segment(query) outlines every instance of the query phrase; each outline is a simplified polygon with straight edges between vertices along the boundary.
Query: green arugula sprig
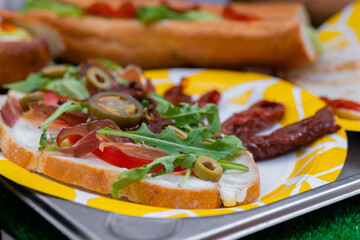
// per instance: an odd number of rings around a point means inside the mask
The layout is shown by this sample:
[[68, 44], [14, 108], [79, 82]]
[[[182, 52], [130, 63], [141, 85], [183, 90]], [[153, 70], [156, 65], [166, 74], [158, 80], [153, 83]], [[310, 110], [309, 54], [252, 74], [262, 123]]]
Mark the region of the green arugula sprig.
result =
[[162, 170], [157, 173], [152, 175], [153, 177], [173, 172], [175, 167], [181, 166], [183, 169], [190, 167], [194, 163], [196, 159], [196, 155], [192, 153], [181, 155], [183, 154], [177, 154], [161, 157], [148, 164], [138, 168], [134, 168], [129, 170], [124, 171], [118, 176], [118, 180], [112, 184], [112, 189], [111, 193], [114, 198], [121, 198], [121, 190], [125, 188], [131, 184], [142, 179], [146, 174], [150, 173], [159, 167], [164, 166]]
[[[51, 141], [48, 145], [48, 143], [50, 140], [47, 136], [47, 129], [43, 129], [43, 132], [40, 138], [40, 140], [38, 150], [41, 151], [46, 149], [48, 151], [54, 151], [58, 150], [55, 142], [56, 138], [54, 137], [52, 137]], [[47, 149], [46, 147], [47, 145]]]
[[71, 111], [80, 111], [84, 113], [87, 113], [88, 109], [88, 105], [84, 102], [77, 102], [70, 100], [68, 100], [68, 101], [61, 105], [60, 105], [58, 109], [41, 124], [40, 127], [44, 129], [48, 129], [46, 128], [62, 114]]
[[164, 168], [156, 174], [151, 176], [157, 176], [174, 171], [174, 167], [180, 166], [184, 169], [188, 168], [186, 174], [180, 184], [183, 185], [188, 178], [191, 171], [191, 167], [198, 156], [207, 155], [219, 161], [230, 169], [236, 169], [244, 171], [248, 170], [246, 167], [239, 164], [231, 164], [227, 161], [223, 160], [231, 156], [240, 151], [245, 149], [240, 140], [236, 137], [231, 135], [215, 140], [211, 143], [204, 143], [202, 137], [207, 129], [193, 129], [188, 132], [187, 138], [183, 139], [178, 138], [174, 130], [170, 128], [167, 128], [158, 134], [152, 133], [148, 128], [144, 122], [139, 129], [135, 131], [122, 131], [106, 128], [98, 130], [98, 133], [109, 135], [113, 135], [125, 137], [132, 139], [134, 142], [160, 148], [161, 149], [171, 155], [156, 159], [152, 163], [139, 168], [136, 168], [122, 172], [119, 176], [117, 181], [112, 186], [112, 193], [114, 197], [118, 198], [121, 196], [120, 191], [134, 182], [139, 180], [159, 166], [164, 165]]
[[206, 117], [210, 126], [210, 129], [204, 130], [203, 138], [209, 138], [221, 131], [221, 126], [218, 112], [218, 108], [213, 104], [206, 104], [204, 107], [200, 108], [197, 104], [193, 105], [186, 103], [180, 103], [180, 106], [175, 106], [171, 103], [159, 95], [155, 93], [149, 93], [147, 96], [155, 100], [157, 104], [156, 110], [158, 111], [161, 117], [174, 120], [176, 127], [182, 129], [186, 131], [190, 131], [194, 127], [204, 126], [203, 118]]
[[249, 168], [246, 166], [242, 164], [235, 163], [222, 159], [218, 161], [221, 165], [223, 169], [223, 171], [230, 170], [236, 170], [245, 171], [245, 172], [249, 171]]
[[183, 139], [178, 138], [174, 130], [169, 128], [167, 128], [158, 134], [152, 133], [144, 122], [139, 129], [135, 131], [122, 131], [106, 128], [98, 130], [99, 133], [107, 135], [113, 135], [125, 137], [132, 139], [136, 143], [143, 143], [150, 146], [157, 147], [169, 154], [186, 153], [194, 152], [196, 155], [200, 156], [204, 155], [209, 156], [217, 160], [225, 159], [240, 151], [245, 149], [239, 139], [235, 136], [231, 135], [227, 135], [220, 139], [215, 140], [213, 143], [204, 143], [202, 139], [203, 133], [206, 129], [193, 129], [188, 132], [187, 138]]

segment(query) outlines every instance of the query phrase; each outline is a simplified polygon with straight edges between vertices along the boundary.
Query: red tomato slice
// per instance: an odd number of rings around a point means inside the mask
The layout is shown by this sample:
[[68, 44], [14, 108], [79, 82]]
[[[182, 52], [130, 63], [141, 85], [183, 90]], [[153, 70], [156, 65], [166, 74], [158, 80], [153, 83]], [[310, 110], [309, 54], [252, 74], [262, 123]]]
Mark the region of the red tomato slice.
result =
[[[118, 167], [130, 169], [134, 168], [141, 167], [152, 162], [152, 160], [138, 158], [127, 155], [120, 151], [112, 147], [105, 147], [102, 151], [98, 149], [96, 149], [93, 153], [102, 160], [110, 164]], [[73, 144], [77, 142], [81, 137], [82, 136], [72, 135], [67, 139]], [[159, 171], [164, 167], [162, 166], [154, 170], [152, 173], [155, 173]], [[174, 170], [175, 172], [184, 170], [180, 167], [176, 167]]]
[[50, 103], [57, 104], [60, 99], [62, 98], [64, 98], [55, 93], [51, 91], [45, 91], [44, 94], [44, 101]]

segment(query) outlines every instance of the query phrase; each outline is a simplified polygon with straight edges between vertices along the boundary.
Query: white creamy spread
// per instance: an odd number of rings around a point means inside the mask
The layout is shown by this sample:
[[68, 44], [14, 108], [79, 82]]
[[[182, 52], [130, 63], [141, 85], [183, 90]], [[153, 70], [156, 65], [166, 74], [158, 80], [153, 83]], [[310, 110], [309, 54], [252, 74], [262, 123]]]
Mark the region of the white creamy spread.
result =
[[171, 174], [167, 174], [165, 175], [159, 176], [155, 178], [148, 176], [143, 179], [143, 181], [145, 181], [163, 186], [171, 188], [175, 188], [194, 189], [211, 189], [217, 186], [217, 183], [209, 181], [205, 181], [200, 179], [196, 177], [190, 176], [183, 186], [180, 186], [180, 183], [184, 177], [185, 176], [179, 175]]
[[237, 202], [243, 202], [246, 196], [248, 188], [252, 185], [252, 181], [256, 179], [259, 174], [257, 170], [252, 168], [252, 166], [247, 158], [246, 154], [240, 154], [230, 161], [234, 161], [233, 162], [245, 165], [249, 167], [249, 171], [245, 172], [237, 170], [229, 170], [225, 171], [218, 183], [219, 185], [220, 196], [224, 205], [229, 207], [236, 205]]

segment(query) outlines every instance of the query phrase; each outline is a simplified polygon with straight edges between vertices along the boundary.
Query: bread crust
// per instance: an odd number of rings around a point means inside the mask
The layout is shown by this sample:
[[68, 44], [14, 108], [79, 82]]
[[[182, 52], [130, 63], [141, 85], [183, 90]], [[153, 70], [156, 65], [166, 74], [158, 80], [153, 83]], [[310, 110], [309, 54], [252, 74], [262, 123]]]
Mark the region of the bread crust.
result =
[[40, 69], [47, 64], [50, 58], [48, 49], [46, 43], [41, 39], [33, 38], [35, 39], [16, 41], [10, 42], [0, 41], [0, 85], [16, 81], [25, 79], [29, 73], [36, 72]]
[[315, 52], [307, 37], [303, 26], [294, 20], [284, 21], [279, 20], [269, 21], [241, 22], [232, 21], [210, 22], [186, 22], [167, 20], [145, 25], [136, 20], [112, 19], [90, 16], [79, 18], [59, 16], [53, 12], [32, 10], [28, 16], [48, 24], [59, 31], [63, 38], [67, 49], [61, 56], [65, 60], [76, 63], [91, 57], [107, 58], [115, 61], [122, 65], [135, 64], [143, 68], [155, 68], [189, 66], [226, 68], [237, 68], [247, 65], [265, 66], [283, 69], [294, 68], [313, 62], [316, 58]]

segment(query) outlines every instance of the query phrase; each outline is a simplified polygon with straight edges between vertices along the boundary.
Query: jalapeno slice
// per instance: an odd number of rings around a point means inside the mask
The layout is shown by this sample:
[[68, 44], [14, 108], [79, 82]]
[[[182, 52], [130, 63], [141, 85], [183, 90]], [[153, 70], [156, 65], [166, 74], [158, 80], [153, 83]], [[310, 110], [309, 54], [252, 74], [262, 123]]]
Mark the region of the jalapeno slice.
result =
[[97, 120], [100, 119], [109, 119], [113, 121], [118, 124], [120, 128], [127, 128], [132, 127], [138, 124], [141, 120], [143, 113], [143, 108], [141, 104], [135, 99], [131, 96], [123, 93], [115, 92], [102, 92], [92, 96], [89, 100], [89, 107], [88, 111], [90, 118]]
[[111, 80], [107, 73], [105, 72], [101, 69], [97, 67], [92, 67], [87, 70], [86, 77], [87, 83], [91, 86], [96, 89], [105, 90], [110, 88], [111, 86]]
[[212, 158], [207, 156], [199, 156], [196, 161], [195, 161], [193, 170], [196, 176], [204, 180], [216, 182], [219, 181], [222, 175], [222, 171], [223, 171], [221, 164]]

